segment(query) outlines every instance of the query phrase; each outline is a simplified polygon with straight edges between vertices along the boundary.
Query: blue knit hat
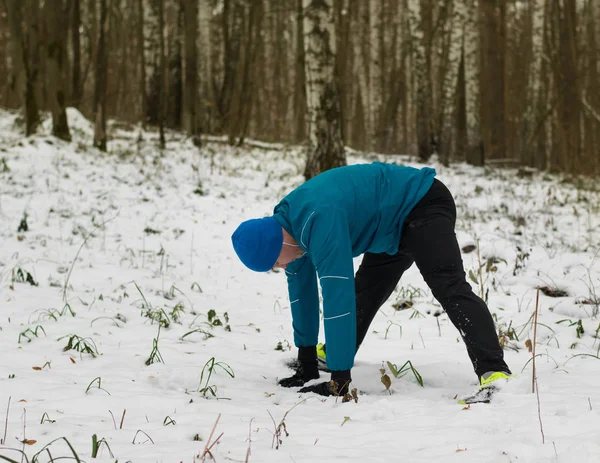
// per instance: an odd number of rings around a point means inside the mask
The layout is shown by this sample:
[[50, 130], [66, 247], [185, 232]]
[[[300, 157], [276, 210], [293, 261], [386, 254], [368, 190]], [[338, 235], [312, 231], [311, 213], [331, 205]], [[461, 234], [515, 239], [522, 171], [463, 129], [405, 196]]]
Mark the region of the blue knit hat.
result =
[[283, 242], [283, 233], [281, 225], [271, 216], [263, 218], [247, 220], [241, 224], [232, 235], [232, 242], [236, 253], [244, 265], [250, 269], [257, 272], [266, 272], [273, 268], [280, 254]]

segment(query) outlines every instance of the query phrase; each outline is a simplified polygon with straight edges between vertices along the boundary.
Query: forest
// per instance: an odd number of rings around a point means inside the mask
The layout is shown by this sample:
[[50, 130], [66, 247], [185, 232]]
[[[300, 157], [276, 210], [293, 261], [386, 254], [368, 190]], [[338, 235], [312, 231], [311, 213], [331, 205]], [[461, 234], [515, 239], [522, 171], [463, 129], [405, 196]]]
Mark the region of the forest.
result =
[[222, 135], [233, 145], [250, 140], [308, 145], [307, 177], [333, 166], [345, 164], [345, 147], [372, 152], [409, 154], [424, 162], [436, 154], [443, 164], [462, 160], [474, 165], [490, 164], [529, 167], [552, 172], [593, 175], [600, 173], [600, 0], [15, 0], [1, 0], [0, 5], [0, 106], [22, 110], [23, 133], [35, 133], [43, 111], [51, 111], [56, 137], [71, 138], [65, 108], [75, 107], [96, 124], [95, 145], [105, 151], [111, 135], [106, 120], [168, 130], [182, 130], [200, 144], [204, 135]]

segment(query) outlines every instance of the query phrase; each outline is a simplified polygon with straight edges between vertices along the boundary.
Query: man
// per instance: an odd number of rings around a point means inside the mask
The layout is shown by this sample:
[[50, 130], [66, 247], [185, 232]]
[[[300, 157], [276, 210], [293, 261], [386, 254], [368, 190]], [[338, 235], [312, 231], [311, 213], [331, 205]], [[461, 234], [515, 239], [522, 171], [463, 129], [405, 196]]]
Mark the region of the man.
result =
[[[455, 232], [456, 209], [451, 193], [435, 176], [435, 170], [430, 168], [418, 169], [381, 163], [337, 167], [318, 175], [292, 191], [275, 207], [273, 216], [243, 222], [232, 235], [233, 246], [240, 260], [251, 270], [265, 272], [273, 268], [280, 268], [286, 271], [299, 367], [294, 375], [279, 382], [284, 387], [300, 386], [319, 377], [316, 350], [319, 327], [319, 302], [317, 278], [322, 288], [327, 367], [331, 372], [331, 381], [305, 387], [299, 392], [314, 392], [325, 396], [347, 393], [355, 354], [378, 310], [391, 295], [402, 275], [415, 262], [432, 292], [462, 336], [475, 371], [482, 385], [511, 374], [504, 360], [491, 315], [485, 303], [475, 295], [466, 280]], [[353, 257], [365, 254], [356, 275], [353, 270]]]

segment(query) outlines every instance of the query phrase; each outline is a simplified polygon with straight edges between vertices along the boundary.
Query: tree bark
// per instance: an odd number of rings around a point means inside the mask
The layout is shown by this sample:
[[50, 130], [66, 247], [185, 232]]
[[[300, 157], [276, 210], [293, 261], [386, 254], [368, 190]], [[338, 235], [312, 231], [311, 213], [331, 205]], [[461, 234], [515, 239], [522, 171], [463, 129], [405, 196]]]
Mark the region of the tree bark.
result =
[[464, 78], [465, 84], [464, 91], [466, 107], [465, 106], [467, 135], [466, 144], [466, 162], [473, 165], [480, 166], [484, 164], [484, 160], [483, 143], [481, 137], [481, 102], [480, 81], [481, 57], [480, 43], [479, 22], [478, 18], [479, 0], [466, 0], [468, 13], [465, 21], [464, 52], [463, 60], [464, 66]]
[[63, 0], [44, 3], [45, 34], [46, 38], [45, 50], [47, 54], [47, 63], [46, 80], [52, 118], [52, 134], [61, 139], [67, 141], [71, 140], [66, 111], [66, 97], [65, 82], [67, 77], [65, 72], [67, 57], [67, 28], [61, 26], [61, 22], [68, 11], [68, 7]]
[[383, 83], [382, 55], [383, 41], [383, 9], [382, 0], [370, 0], [367, 5], [369, 9], [369, 23], [368, 60], [365, 64], [367, 66], [369, 82], [370, 96], [368, 115], [370, 129], [368, 133], [367, 147], [377, 152], [381, 152], [384, 128], [382, 123]]
[[340, 129], [341, 120], [339, 106], [339, 96], [335, 83], [334, 73], [335, 51], [335, 36], [332, 0], [304, 0], [304, 42], [306, 62], [307, 88], [307, 105], [309, 136], [309, 143], [307, 159], [304, 175], [307, 180], [326, 170], [346, 164], [345, 152]]
[[17, 80], [20, 84], [19, 92], [23, 95], [22, 99], [24, 107], [25, 119], [25, 131], [26, 137], [34, 134], [40, 122], [37, 90], [40, 65], [40, 54], [39, 5], [37, 0], [7, 0], [9, 22], [14, 43], [13, 50], [15, 54], [14, 61], [18, 68], [23, 69], [24, 77], [23, 81]]
[[80, 0], [70, 0], [71, 23], [70, 26], [72, 54], [72, 64], [71, 69], [72, 73], [71, 78], [71, 105], [78, 108], [83, 95], [83, 89], [81, 47], [81, 39], [80, 35], [81, 21], [81, 11]]
[[420, 0], [408, 0], [408, 9], [411, 46], [412, 51], [416, 82], [416, 115], [417, 147], [418, 158], [423, 162], [427, 161], [434, 152], [433, 141], [433, 134], [431, 128], [431, 123], [432, 115], [430, 75], [427, 69], [426, 57], [425, 36], [423, 26], [423, 21]]
[[107, 45], [106, 43], [108, 16], [107, 0], [99, 0], [100, 14], [98, 28], [98, 35], [96, 55], [95, 78], [95, 98], [94, 111], [95, 117], [94, 146], [102, 151], [107, 152], [107, 142], [106, 121], [107, 117], [106, 110], [107, 77], [108, 73], [107, 64]]
[[182, 5], [184, 13], [184, 77], [183, 100], [183, 127], [186, 132], [193, 137], [198, 134], [198, 129], [197, 125], [198, 119], [197, 111], [198, 93], [198, 56], [196, 44], [198, 32], [198, 0], [182, 0]]

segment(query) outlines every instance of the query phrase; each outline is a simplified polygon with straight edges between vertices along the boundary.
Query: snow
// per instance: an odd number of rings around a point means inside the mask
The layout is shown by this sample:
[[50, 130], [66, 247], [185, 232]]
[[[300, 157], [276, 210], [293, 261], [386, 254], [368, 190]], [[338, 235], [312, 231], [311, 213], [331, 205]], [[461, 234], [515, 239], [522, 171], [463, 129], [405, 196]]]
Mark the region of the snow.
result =
[[[211, 444], [223, 433], [211, 450], [216, 461], [283, 462], [430, 462], [596, 462], [600, 453], [600, 366], [598, 337], [600, 292], [600, 193], [560, 177], [537, 173], [521, 179], [516, 171], [435, 165], [439, 177], [454, 193], [458, 209], [457, 235], [461, 246], [478, 243], [479, 249], [463, 255], [465, 267], [480, 283], [471, 282], [475, 292], [488, 293], [490, 308], [502, 332], [507, 333], [506, 358], [515, 375], [489, 405], [460, 406], [455, 397], [473, 393], [477, 382], [460, 336], [439, 307], [414, 266], [405, 274], [398, 288], [375, 319], [353, 369], [353, 383], [359, 392], [359, 403], [343, 403], [278, 387], [277, 379], [292, 373], [284, 364], [295, 356], [285, 276], [280, 272], [256, 274], [245, 269], [232, 250], [229, 237], [241, 220], [269, 214], [279, 198], [302, 181], [302, 155], [298, 147], [233, 148], [213, 141], [199, 150], [183, 135], [168, 131], [168, 147], [162, 154], [156, 147], [157, 134], [145, 132], [143, 142], [137, 143], [138, 131], [111, 124], [110, 154], [91, 149], [92, 126], [79, 112], [69, 109], [74, 141], [68, 144], [50, 137], [48, 120], [42, 125], [43, 134], [25, 139], [18, 134], [14, 113], [0, 110], [0, 440], [0, 456], [22, 461], [17, 447], [31, 458], [53, 439], [65, 437], [82, 460], [91, 460], [93, 435], [105, 440], [97, 452], [100, 461], [165, 462], [198, 462], [218, 418]], [[569, 296], [554, 298], [540, 293], [536, 368], [539, 397], [531, 392], [532, 362], [525, 341], [533, 337], [532, 318], [538, 286], [565, 290]], [[425, 381], [422, 389], [412, 374], [392, 379], [391, 393], [382, 385], [379, 369], [388, 361], [400, 366], [409, 359]], [[350, 163], [385, 160], [419, 166], [408, 158], [351, 152]], [[63, 350], [72, 335], [81, 336], [99, 355]], [[64, 440], [39, 455], [40, 461], [72, 456]], [[234, 372], [234, 379], [217, 365], [209, 381], [202, 368], [212, 359]], [[170, 326], [162, 328], [143, 314], [167, 312]], [[279, 449], [272, 447], [275, 428], [283, 419], [289, 436], [282, 432]], [[146, 364], [158, 333], [158, 348], [164, 363]], [[412, 297], [415, 310], [394, 311], [392, 303]], [[230, 330], [208, 323], [211, 309]], [[29, 231], [16, 231], [25, 213]], [[494, 258], [495, 271], [485, 272], [488, 258]], [[18, 281], [29, 273], [38, 286]], [[177, 321], [172, 315], [175, 307], [184, 308]]]

